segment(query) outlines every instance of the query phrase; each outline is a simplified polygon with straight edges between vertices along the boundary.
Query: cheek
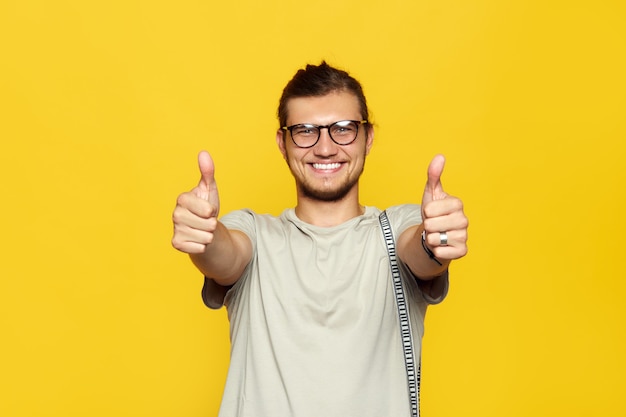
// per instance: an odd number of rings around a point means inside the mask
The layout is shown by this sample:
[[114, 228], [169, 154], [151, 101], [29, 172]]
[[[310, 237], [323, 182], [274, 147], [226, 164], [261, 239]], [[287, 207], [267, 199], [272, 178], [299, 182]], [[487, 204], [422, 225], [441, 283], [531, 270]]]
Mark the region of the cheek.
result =
[[293, 171], [294, 167], [298, 167], [299, 165], [299, 161], [301, 160], [301, 156], [296, 152], [295, 154], [292, 149], [286, 149], [284, 154], [283, 155], [284, 158], [287, 164], [292, 171]]

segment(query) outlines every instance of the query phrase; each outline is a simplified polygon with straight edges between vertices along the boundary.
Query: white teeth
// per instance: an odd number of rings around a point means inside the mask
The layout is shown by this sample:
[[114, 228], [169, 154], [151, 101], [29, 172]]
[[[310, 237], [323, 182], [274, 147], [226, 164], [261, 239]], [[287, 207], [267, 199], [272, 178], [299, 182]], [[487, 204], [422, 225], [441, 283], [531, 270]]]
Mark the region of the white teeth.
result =
[[315, 169], [324, 170], [329, 170], [336, 169], [340, 167], [340, 163], [334, 163], [326, 164], [318, 163], [314, 163], [313, 166]]

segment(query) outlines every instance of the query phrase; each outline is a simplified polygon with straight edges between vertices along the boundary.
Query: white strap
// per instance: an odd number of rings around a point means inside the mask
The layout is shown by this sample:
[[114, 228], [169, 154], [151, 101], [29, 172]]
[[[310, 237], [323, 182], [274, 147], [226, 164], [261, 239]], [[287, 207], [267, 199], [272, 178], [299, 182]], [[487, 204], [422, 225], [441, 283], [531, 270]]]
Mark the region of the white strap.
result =
[[409, 307], [406, 300], [404, 289], [396, 256], [395, 244], [393, 235], [389, 220], [385, 210], [380, 214], [379, 218], [386, 244], [390, 262], [393, 284], [398, 312], [402, 342], [403, 347], [409, 394], [409, 398], [412, 417], [419, 417], [420, 371], [421, 365], [418, 357], [416, 366], [410, 322], [408, 310]]

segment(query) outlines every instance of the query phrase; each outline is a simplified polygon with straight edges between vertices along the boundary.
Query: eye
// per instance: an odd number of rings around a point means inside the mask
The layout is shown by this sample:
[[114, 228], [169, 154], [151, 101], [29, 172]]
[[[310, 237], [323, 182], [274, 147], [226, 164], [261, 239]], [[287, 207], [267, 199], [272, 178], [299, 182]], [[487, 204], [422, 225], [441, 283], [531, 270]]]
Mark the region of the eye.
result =
[[312, 125], [306, 125], [302, 124], [304, 125], [297, 125], [293, 127], [292, 131], [292, 135], [305, 136], [310, 136], [317, 135], [317, 127], [316, 127]]
[[332, 125], [331, 129], [333, 134], [342, 135], [350, 135], [356, 133], [357, 127], [355, 123], [351, 121], [339, 121]]

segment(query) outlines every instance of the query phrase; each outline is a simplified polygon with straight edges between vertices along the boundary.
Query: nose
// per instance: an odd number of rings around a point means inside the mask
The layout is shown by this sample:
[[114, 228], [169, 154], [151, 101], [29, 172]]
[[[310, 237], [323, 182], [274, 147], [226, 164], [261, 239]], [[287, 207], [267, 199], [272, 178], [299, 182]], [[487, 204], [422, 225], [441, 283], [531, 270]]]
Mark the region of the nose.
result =
[[337, 149], [338, 145], [331, 139], [328, 127], [320, 128], [320, 137], [318, 141], [314, 147], [314, 151], [316, 155], [325, 156], [333, 155], [337, 153]]

